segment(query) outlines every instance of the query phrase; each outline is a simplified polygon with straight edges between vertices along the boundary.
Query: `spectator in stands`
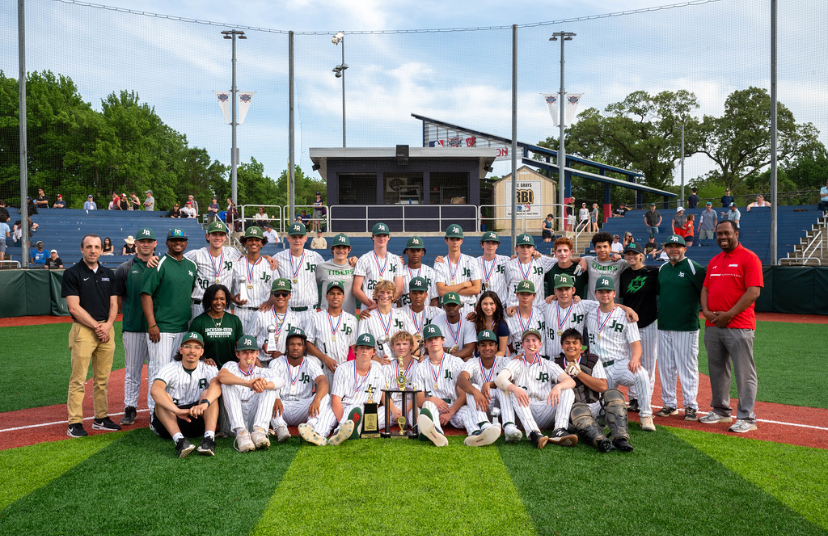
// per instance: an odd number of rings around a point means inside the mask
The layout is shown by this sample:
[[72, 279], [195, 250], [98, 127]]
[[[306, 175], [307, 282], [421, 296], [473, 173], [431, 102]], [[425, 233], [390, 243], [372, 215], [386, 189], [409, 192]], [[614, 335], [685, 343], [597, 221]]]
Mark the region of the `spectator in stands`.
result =
[[130, 196], [131, 210], [136, 211], [140, 210], [141, 208], [141, 202], [140, 200], [134, 191], [130, 191]]
[[10, 229], [7, 223], [0, 218], [0, 261], [5, 260], [5, 255], [7, 240], [10, 236]]
[[97, 210], [97, 206], [93, 199], [93, 197], [90, 193], [87, 198], [87, 201], [84, 203], [83, 210], [89, 211], [90, 210]]
[[625, 232], [623, 237], [622, 244], [625, 249], [626, 249], [629, 244], [635, 242], [632, 233], [628, 232]]
[[38, 194], [36, 199], [35, 204], [37, 208], [42, 208], [49, 209], [49, 198], [45, 194], [43, 188], [38, 188]]
[[53, 249], [50, 252], [50, 257], [46, 261], [45, 268], [50, 269], [64, 269], [63, 262], [58, 255], [58, 252]]
[[700, 215], [700, 219], [698, 227], [699, 231], [699, 245], [702, 245], [700, 241], [706, 239], [710, 240], [714, 239], [715, 231], [718, 218], [715, 210], [712, 210], [712, 202], [708, 201], [706, 204], [706, 208]]
[[685, 246], [688, 248], [693, 245], [695, 232], [694, 225], [694, 221], [695, 215], [691, 214], [687, 216], [685, 227], [685, 233], [684, 237], [685, 241]]
[[651, 234], [647, 243], [644, 244], [644, 249], [645, 255], [650, 255], [654, 260], [661, 253], [661, 249], [659, 244], [655, 240], [655, 236]]
[[65, 209], [66, 205], [64, 200], [62, 196], [62, 194], [57, 194], [57, 198], [52, 208], [59, 209]]
[[37, 267], [44, 267], [49, 256], [48, 252], [44, 250], [43, 243], [41, 240], [36, 243], [36, 249], [32, 250], [30, 257], [30, 263]]
[[136, 253], [136, 249], [134, 237], [131, 235], [124, 239], [125, 244], [122, 248], [121, 255], [133, 255]]
[[117, 192], [113, 191], [111, 195], [112, 199], [110, 203], [109, 202], [108, 210], [120, 210], [120, 197]]
[[578, 229], [584, 230], [588, 230], [590, 219], [590, 213], [586, 203], [582, 203], [582, 205], [579, 211], [579, 220]]
[[650, 206], [650, 210], [644, 214], [645, 224], [649, 233], [653, 235], [658, 234], [659, 230], [658, 230], [662, 222], [662, 217], [656, 209], [656, 204], [651, 202]]
[[771, 203], [764, 200], [764, 198], [762, 195], [758, 195], [755, 202], [751, 203], [746, 208], [746, 212], [750, 212], [751, 208], [771, 207]]
[[257, 226], [264, 228], [265, 224], [270, 221], [270, 217], [265, 211], [264, 207], [260, 206], [257, 213], [254, 216], [254, 221]]
[[626, 212], [629, 210], [626, 206], [625, 203], [622, 202], [618, 208], [614, 210], [615, 216], [616, 217], [625, 217]]
[[739, 211], [734, 202], [731, 202], [729, 206], [729, 211], [721, 213], [722, 220], [726, 220], [733, 221], [736, 227], [737, 231], [740, 229], [740, 219], [741, 215]]
[[311, 220], [311, 216], [307, 213], [306, 209], [302, 209], [300, 214], [299, 217], [301, 219], [301, 223], [307, 228]]
[[592, 204], [592, 210], [590, 215], [591, 231], [594, 232], [598, 232], [599, 230], [598, 223], [599, 211], [597, 202]]
[[273, 229], [272, 225], [268, 223], [264, 227], [265, 231], [263, 234], [267, 239], [267, 243], [274, 244], [281, 243], [284, 249], [285, 245], [280, 238], [277, 232]]
[[128, 199], [126, 193], [122, 193], [120, 197], [120, 203], [119, 205], [121, 210], [125, 211], [130, 209], [130, 204]]
[[38, 213], [37, 207], [34, 203], [31, 197], [27, 197], [28, 209], [29, 214], [32, 215], [37, 215]]
[[318, 231], [322, 230], [323, 223], [325, 216], [324, 202], [322, 200], [322, 196], [321, 192], [316, 192], [316, 198], [313, 204], [313, 224], [314, 230]]
[[150, 190], [148, 190], [144, 192], [145, 194], [145, 199], [143, 203], [144, 210], [149, 211], [153, 211], [155, 208], [155, 201], [153, 196], [153, 192]]
[[684, 237], [685, 231], [686, 217], [684, 213], [684, 207], [679, 206], [672, 220], [673, 233], [679, 236]]
[[187, 201], [184, 207], [180, 209], [180, 217], [185, 218], [197, 218], [197, 211], [193, 206], [191, 201]]
[[[14, 242], [19, 242], [22, 238], [22, 231], [23, 225], [21, 224], [21, 220], [17, 220], [14, 224], [12, 232], [12, 238]], [[30, 226], [29, 227], [30, 236], [39, 228], [38, 224], [29, 219]]]
[[828, 180], [826, 180], [826, 185], [820, 189], [820, 200], [818, 204], [818, 209], [824, 212], [828, 212]]
[[217, 201], [217, 198], [213, 197], [211, 203], [208, 207], [208, 224], [216, 220], [217, 217], [220, 210], [220, 207]]
[[238, 219], [238, 212], [231, 198], [227, 198], [227, 206], [225, 219], [228, 227], [229, 228], [237, 232], [241, 230], [241, 223]]
[[173, 208], [169, 211], [168, 212], [168, 217], [173, 218], [181, 218], [182, 215], [178, 203], [174, 203]]
[[693, 209], [697, 208], [699, 200], [699, 196], [697, 194], [697, 188], [691, 188], [692, 194], [687, 198], [688, 208]]
[[620, 241], [620, 236], [617, 234], [613, 235], [613, 240], [611, 246], [611, 251], [615, 253], [623, 254], [624, 250], [624, 245]]
[[4, 199], [0, 199], [0, 223], [8, 223], [10, 220], [10, 214], [6, 207], [6, 203]]
[[328, 247], [326, 240], [322, 235], [322, 231], [317, 231], [316, 237], [312, 241], [310, 247], [312, 249], [327, 249]]
[[194, 213], [193, 217], [197, 218], [199, 214], [199, 209], [198, 202], [195, 200], [193, 195], [192, 194], [188, 196], [188, 203], [190, 203], [195, 212]]
[[546, 218], [543, 222], [542, 229], [542, 237], [544, 242], [552, 242], [553, 218], [553, 214], [547, 214]]
[[730, 188], [727, 188], [725, 194], [721, 199], [721, 203], [723, 208], [727, 208], [731, 206], [735, 201], [735, 200], [731, 194], [731, 192]]
[[102, 247], [102, 251], [101, 255], [114, 255], [114, 247], [109, 237], [105, 237], [104, 242]]

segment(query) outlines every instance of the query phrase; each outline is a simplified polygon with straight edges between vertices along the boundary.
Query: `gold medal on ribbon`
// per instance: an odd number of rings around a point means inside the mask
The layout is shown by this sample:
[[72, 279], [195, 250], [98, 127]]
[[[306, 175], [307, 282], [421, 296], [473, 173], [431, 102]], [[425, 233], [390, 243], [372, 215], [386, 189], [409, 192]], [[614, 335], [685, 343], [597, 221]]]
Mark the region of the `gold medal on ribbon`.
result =
[[298, 279], [296, 278], [295, 278], [291, 281], [295, 284], [298, 283]]
[[250, 290], [254, 289], [253, 288], [253, 284], [248, 284], [247, 287]]

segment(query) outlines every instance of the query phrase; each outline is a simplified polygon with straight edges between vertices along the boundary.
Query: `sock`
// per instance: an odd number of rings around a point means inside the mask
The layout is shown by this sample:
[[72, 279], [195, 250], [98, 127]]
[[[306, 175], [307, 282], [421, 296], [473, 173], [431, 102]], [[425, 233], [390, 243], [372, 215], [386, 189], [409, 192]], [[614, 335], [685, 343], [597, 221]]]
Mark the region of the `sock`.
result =
[[489, 422], [484, 422], [482, 423], [478, 423], [478, 427], [479, 426], [481, 430], [485, 430], [493, 425]]
[[172, 440], [175, 442], [173, 443], [177, 443], [179, 440], [184, 438], [183, 434], [179, 432], [173, 435]]
[[209, 439], [214, 440], [215, 438], [215, 432], [213, 431], [211, 431], [207, 430], [209, 431], [205, 431], [204, 436], [205, 439]]
[[[234, 434], [238, 437], [248, 432], [247, 431], [245, 428], [241, 427], [233, 429]], [[206, 432], [205, 435], [206, 437]]]

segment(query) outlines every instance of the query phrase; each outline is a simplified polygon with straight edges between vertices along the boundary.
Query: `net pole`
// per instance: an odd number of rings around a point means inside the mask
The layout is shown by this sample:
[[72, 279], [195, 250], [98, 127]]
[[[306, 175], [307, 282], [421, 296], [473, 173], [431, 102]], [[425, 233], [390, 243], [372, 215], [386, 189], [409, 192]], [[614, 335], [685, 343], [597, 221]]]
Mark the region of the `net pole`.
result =
[[771, 218], [770, 239], [771, 251], [770, 257], [771, 265], [778, 265], [777, 238], [777, 206], [778, 202], [777, 195], [777, 83], [777, 0], [771, 0], [771, 92], [771, 113], [770, 117], [771, 123], [771, 185]]
[[18, 83], [19, 99], [19, 149], [20, 187], [21, 243], [21, 264], [24, 268], [28, 268], [29, 252], [29, 219], [27, 199], [28, 186], [27, 181], [27, 123], [25, 45], [25, 0], [18, 0], [18, 41], [19, 63], [19, 79]]
[[288, 227], [293, 219], [295, 212], [295, 144], [294, 115], [295, 109], [294, 96], [294, 32], [290, 31], [288, 36], [289, 52], [289, 161], [288, 165], [289, 213], [287, 220]]
[[511, 251], [514, 251], [516, 246], [517, 220], [516, 212], [517, 206], [517, 178], [516, 174], [517, 168], [517, 93], [518, 89], [517, 68], [517, 49], [518, 29], [517, 25], [512, 25], [512, 105], [511, 164], [512, 184], [511, 201], [512, 205], [511, 222]]

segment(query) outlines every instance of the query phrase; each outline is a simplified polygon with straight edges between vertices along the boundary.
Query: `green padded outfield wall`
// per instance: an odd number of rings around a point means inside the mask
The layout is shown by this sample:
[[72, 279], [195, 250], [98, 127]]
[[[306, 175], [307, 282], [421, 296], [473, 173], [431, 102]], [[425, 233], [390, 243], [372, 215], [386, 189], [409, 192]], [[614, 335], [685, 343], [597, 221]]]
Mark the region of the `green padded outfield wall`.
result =
[[49, 315], [64, 316], [69, 314], [65, 299], [60, 298], [63, 270], [5, 270], [0, 273], [0, 318], [36, 315]]

